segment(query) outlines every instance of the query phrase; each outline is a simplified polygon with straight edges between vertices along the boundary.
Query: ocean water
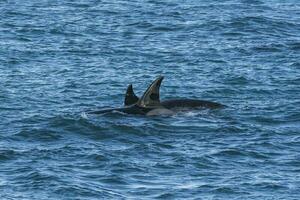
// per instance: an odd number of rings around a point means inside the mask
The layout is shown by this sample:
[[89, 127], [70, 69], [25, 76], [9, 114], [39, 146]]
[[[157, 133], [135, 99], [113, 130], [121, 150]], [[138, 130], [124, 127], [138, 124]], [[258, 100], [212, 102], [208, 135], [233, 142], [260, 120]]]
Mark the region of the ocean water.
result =
[[[0, 0], [0, 199], [6, 200], [83, 199], [244, 199], [300, 199], [300, 2], [296, 0], [224, 0], [220, 1], [194, 0], [187, 1], [179, 0], [82, 0], [78, 1], [14, 0]], [[165, 76], [161, 89], [161, 98], [193, 98], [213, 101], [228, 105], [224, 110], [199, 110], [181, 113], [167, 117], [163, 116], [147, 117], [115, 113], [104, 115], [86, 115], [87, 110], [122, 106], [127, 85], [132, 83], [137, 94], [141, 95], [158, 74]]]

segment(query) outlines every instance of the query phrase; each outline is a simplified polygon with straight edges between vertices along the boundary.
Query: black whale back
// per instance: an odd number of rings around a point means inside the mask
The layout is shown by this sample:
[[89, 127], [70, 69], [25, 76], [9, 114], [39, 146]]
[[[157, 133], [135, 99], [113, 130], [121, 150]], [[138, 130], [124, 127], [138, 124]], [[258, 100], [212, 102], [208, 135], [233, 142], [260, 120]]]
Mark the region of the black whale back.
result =
[[214, 102], [202, 100], [188, 99], [173, 99], [169, 100], [161, 101], [161, 105], [166, 108], [168, 109], [181, 108], [208, 108], [212, 109], [225, 107], [224, 106], [224, 105]]

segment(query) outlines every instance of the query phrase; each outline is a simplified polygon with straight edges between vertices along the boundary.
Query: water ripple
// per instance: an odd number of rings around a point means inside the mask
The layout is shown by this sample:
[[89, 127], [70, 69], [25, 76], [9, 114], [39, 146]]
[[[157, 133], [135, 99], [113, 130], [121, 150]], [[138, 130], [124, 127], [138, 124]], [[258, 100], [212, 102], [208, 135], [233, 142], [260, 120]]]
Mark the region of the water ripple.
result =
[[[218, 2], [202, 1], [125, 1], [121, 0], [111, 1], [24, 1], [0, 1], [0, 116], [0, 199], [172, 199], [299, 199], [299, 130], [299, 83], [299, 52], [300, 46], [299, 3], [293, 0], [284, 1], [232, 0]], [[161, 99], [178, 98], [198, 98], [224, 103], [228, 108], [216, 111], [203, 110], [179, 113], [170, 117], [154, 117], [134, 116], [117, 113], [95, 116], [87, 115], [85, 111], [122, 106], [125, 91], [128, 84], [132, 83], [140, 97], [151, 81], [159, 74], [166, 76], [161, 89]]]

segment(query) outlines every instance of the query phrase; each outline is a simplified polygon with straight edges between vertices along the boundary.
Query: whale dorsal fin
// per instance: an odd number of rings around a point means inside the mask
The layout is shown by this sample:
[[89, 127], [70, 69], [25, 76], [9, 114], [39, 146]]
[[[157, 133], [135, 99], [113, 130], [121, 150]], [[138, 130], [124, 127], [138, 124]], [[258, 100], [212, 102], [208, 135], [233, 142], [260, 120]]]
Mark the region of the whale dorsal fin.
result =
[[135, 94], [133, 90], [132, 84], [130, 84], [127, 88], [125, 96], [124, 105], [127, 106], [132, 105], [138, 102], [139, 99]]
[[161, 106], [160, 101], [160, 97], [159, 92], [161, 83], [164, 77], [162, 76], [160, 76], [155, 79], [157, 80], [154, 80], [137, 103], [138, 106], [145, 107], [156, 107]]

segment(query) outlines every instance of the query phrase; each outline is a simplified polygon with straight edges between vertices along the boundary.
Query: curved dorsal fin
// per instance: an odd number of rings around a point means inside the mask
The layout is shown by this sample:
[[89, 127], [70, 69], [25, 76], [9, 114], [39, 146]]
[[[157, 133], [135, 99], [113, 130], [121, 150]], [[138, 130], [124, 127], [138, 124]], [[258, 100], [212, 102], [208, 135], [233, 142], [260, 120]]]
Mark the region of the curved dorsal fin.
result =
[[127, 106], [132, 105], [138, 102], [139, 99], [135, 94], [133, 90], [132, 84], [131, 84], [129, 85], [128, 85], [125, 96], [124, 105]]
[[145, 107], [154, 107], [161, 106], [160, 101], [160, 97], [159, 92], [161, 83], [164, 77], [162, 76], [160, 76], [155, 79], [157, 80], [154, 80], [137, 103], [138, 106]]

